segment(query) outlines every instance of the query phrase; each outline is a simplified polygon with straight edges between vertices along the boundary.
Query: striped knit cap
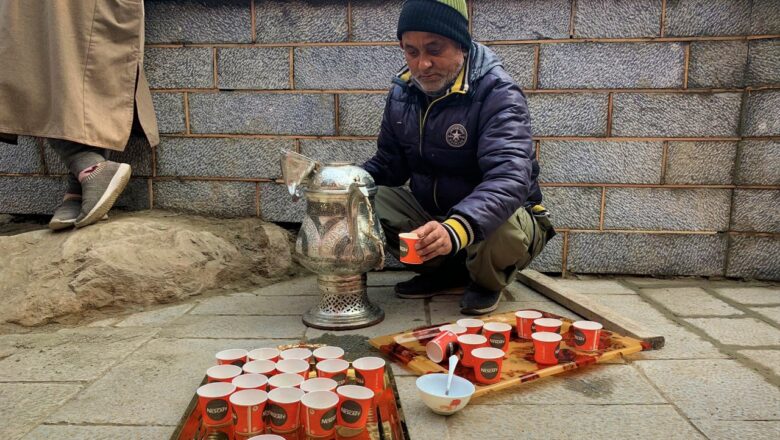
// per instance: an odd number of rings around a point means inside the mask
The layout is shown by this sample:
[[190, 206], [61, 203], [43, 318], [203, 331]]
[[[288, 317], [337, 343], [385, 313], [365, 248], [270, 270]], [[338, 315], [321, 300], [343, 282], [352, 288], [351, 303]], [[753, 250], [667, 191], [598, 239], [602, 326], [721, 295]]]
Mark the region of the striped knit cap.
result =
[[471, 37], [468, 30], [468, 11], [465, 0], [406, 0], [403, 5], [399, 19], [397, 34], [399, 41], [405, 31], [414, 31], [429, 32], [447, 37], [459, 43], [465, 48], [471, 48]]

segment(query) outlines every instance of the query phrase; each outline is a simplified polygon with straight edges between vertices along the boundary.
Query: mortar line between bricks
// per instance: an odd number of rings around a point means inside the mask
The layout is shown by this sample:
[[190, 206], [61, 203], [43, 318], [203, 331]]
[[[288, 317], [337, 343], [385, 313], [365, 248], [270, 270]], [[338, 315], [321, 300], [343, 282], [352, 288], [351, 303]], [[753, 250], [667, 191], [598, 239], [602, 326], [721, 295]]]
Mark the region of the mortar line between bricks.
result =
[[134, 424], [114, 423], [97, 423], [81, 422], [75, 423], [61, 422], [56, 423], [42, 423], [37, 426], [64, 426], [87, 427], [153, 427], [174, 428], [178, 425], [169, 425], [153, 423]]
[[538, 85], [540, 62], [540, 45], [534, 45], [534, 63], [532, 81], [532, 89], [537, 89]]
[[184, 105], [185, 127], [185, 132], [186, 134], [190, 134], [191, 132], [189, 104], [189, 92], [184, 92], [183, 95]]
[[35, 138], [34, 142], [36, 144], [41, 162], [41, 167], [44, 175], [49, 175], [49, 168], [46, 160], [45, 153], [45, 141], [41, 138]]
[[338, 94], [334, 94], [334, 124], [336, 136], [340, 134], [340, 99]]
[[[607, 93], [628, 94], [678, 94], [682, 95], [693, 94], [740, 93], [746, 91], [775, 90], [780, 89], [780, 86], [763, 86], [759, 88], [690, 88], [686, 89], [680, 88], [567, 88], [558, 89], [530, 88], [522, 89], [528, 95], [541, 94], [568, 94], [572, 95], [579, 94], [603, 94]], [[360, 89], [272, 89], [250, 88], [222, 89], [216, 87], [189, 88], [185, 87], [171, 88], [154, 88], [149, 90], [155, 93], [164, 93], [191, 92], [201, 94], [229, 93], [242, 94], [330, 94], [334, 93], [347, 94], [387, 94], [387, 88], [370, 89], [368, 88]]]
[[612, 134], [613, 104], [613, 93], [610, 92], [608, 95], [607, 109], [606, 124], [606, 136], [610, 138]]
[[147, 178], [147, 190], [149, 202], [148, 207], [149, 210], [154, 209], [154, 194], [153, 185], [154, 179], [150, 177], [151, 178]]
[[690, 58], [691, 44], [687, 43], [685, 46], [684, 55], [684, 59], [683, 64], [684, 62], [683, 79], [683, 89], [688, 89], [688, 80], [689, 74]]
[[662, 0], [661, 9], [660, 24], [659, 35], [662, 39], [664, 36], [664, 31], [666, 16], [666, 0]]
[[347, 41], [352, 41], [353, 39], [353, 34], [352, 11], [352, 1], [350, 0], [347, 3], [347, 8], [346, 12], [347, 16], [346, 18], [347, 22]]
[[293, 47], [289, 47], [289, 87], [291, 90], [295, 90], [295, 86], [294, 65], [294, 54], [295, 48]]
[[662, 185], [666, 183], [666, 174], [667, 170], [668, 158], [669, 142], [667, 141], [662, 142], [661, 177], [660, 181]]
[[568, 258], [569, 236], [569, 231], [563, 231], [562, 257], [562, 278], [566, 278], [568, 275], [568, 271], [567, 267], [568, 263]]
[[250, 0], [250, 24], [251, 28], [250, 32], [251, 38], [252, 43], [256, 43], [257, 40], [256, 35], [256, 27], [255, 4], [255, 0]]
[[213, 85], [214, 89], [219, 90], [218, 73], [218, 51], [216, 47], [212, 51], [212, 58], [213, 80]]
[[469, 34], [473, 36], [473, 26], [474, 16], [473, 14], [474, 0], [468, 0], [467, 4], [468, 20], [468, 26]]
[[604, 229], [604, 223], [606, 203], [606, 187], [602, 187], [602, 190], [600, 207], [599, 230], [603, 231]]
[[570, 12], [569, 23], [569, 39], [574, 39], [575, 31], [575, 21], [577, 5], [577, 0], [572, 0], [570, 4], [570, 8], [571, 8]]
[[256, 217], [261, 217], [260, 198], [260, 184], [258, 181], [255, 185], [255, 199]]

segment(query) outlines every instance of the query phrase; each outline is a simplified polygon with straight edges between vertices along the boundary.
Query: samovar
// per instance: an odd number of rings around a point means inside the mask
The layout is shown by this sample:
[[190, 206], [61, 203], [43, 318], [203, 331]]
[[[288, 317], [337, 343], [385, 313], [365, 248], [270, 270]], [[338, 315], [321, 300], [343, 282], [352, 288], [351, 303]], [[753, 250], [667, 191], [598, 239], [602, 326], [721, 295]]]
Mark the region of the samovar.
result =
[[306, 197], [306, 210], [296, 242], [294, 256], [300, 264], [317, 274], [321, 302], [303, 315], [303, 321], [308, 326], [321, 329], [343, 330], [366, 327], [382, 322], [385, 313], [368, 299], [366, 284], [366, 273], [372, 269], [381, 269], [384, 265], [384, 234], [374, 213], [373, 200], [377, 187], [368, 173], [361, 168], [346, 162], [322, 163], [291, 151], [283, 151], [282, 168], [284, 180], [294, 200]]

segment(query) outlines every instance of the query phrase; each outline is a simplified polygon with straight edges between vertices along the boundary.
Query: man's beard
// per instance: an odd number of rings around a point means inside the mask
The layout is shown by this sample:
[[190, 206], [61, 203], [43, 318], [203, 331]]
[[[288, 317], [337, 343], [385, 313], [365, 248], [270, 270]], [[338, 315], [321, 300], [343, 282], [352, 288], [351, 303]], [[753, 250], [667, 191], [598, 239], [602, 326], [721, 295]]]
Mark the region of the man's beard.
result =
[[441, 85], [434, 90], [430, 90], [427, 88], [419, 81], [413, 76], [412, 78], [415, 85], [428, 96], [433, 97], [438, 97], [444, 95], [454, 82], [457, 77], [460, 73], [463, 67], [463, 61], [458, 68], [441, 82]]

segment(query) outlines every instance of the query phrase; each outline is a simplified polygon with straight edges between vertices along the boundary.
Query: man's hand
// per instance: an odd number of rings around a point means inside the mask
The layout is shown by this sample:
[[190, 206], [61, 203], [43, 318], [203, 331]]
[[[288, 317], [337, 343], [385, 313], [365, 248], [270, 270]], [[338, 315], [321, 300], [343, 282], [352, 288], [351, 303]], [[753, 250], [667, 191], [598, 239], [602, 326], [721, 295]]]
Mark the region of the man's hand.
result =
[[450, 237], [447, 231], [443, 225], [436, 221], [431, 221], [411, 232], [418, 235], [419, 239], [416, 246], [417, 251], [423, 261], [428, 261], [440, 255], [448, 255], [452, 249], [452, 245]]

